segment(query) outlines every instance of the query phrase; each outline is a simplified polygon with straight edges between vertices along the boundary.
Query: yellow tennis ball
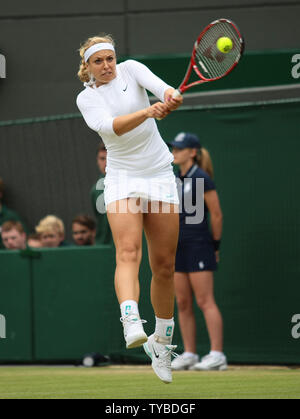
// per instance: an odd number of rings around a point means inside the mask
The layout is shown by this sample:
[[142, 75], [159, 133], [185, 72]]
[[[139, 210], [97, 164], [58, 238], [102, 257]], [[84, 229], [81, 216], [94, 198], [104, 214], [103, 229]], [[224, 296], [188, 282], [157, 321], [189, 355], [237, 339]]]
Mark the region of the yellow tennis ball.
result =
[[226, 53], [230, 52], [233, 46], [233, 43], [231, 39], [227, 37], [222, 37], [218, 39], [217, 43], [217, 47], [222, 53]]

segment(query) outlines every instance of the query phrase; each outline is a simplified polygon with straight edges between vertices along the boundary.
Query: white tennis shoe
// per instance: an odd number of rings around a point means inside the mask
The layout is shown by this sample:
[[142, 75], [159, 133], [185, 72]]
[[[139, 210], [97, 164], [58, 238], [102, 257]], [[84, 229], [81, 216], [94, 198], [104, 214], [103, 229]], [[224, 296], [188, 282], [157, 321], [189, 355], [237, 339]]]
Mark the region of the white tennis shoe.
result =
[[126, 348], [128, 349], [135, 348], [141, 346], [146, 342], [148, 338], [143, 328], [143, 323], [146, 323], [146, 321], [140, 319], [139, 315], [131, 312], [124, 317], [121, 317], [120, 320], [122, 322], [124, 330], [124, 336], [126, 343]]
[[153, 334], [149, 337], [147, 342], [143, 345], [146, 353], [152, 361], [152, 367], [157, 376], [165, 383], [167, 384], [172, 382], [171, 360], [171, 356], [178, 356], [173, 351], [178, 347], [175, 345], [169, 345], [164, 339], [157, 336]]
[[188, 369], [191, 369], [189, 370], [208, 371], [212, 370], [219, 371], [224, 371], [228, 368], [226, 356], [222, 354], [219, 355], [209, 354], [207, 355], [200, 360], [202, 361], [197, 363]]
[[197, 363], [199, 362], [199, 358], [197, 354], [192, 354], [188, 355], [184, 353], [172, 360], [171, 366], [172, 370], [180, 371], [181, 370], [186, 370], [193, 366]]

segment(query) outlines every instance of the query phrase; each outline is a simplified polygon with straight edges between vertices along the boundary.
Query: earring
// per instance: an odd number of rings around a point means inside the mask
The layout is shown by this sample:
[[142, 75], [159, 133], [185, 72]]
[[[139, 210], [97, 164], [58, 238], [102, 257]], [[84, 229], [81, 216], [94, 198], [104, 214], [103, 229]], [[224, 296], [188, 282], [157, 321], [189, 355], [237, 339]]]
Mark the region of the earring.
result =
[[96, 81], [95, 77], [90, 73], [89, 74], [90, 82], [89, 80], [88, 85], [93, 85]]

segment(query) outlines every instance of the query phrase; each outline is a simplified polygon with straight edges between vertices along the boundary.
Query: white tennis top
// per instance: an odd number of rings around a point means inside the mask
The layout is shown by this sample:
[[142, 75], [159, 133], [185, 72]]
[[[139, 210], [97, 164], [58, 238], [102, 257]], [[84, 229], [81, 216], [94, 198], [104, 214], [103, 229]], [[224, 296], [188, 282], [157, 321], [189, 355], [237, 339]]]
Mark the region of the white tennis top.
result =
[[133, 60], [128, 60], [117, 65], [117, 77], [107, 84], [98, 87], [85, 84], [85, 89], [77, 96], [77, 105], [88, 126], [101, 136], [107, 149], [107, 173], [115, 174], [120, 170], [127, 170], [129, 175], [137, 176], [150, 175], [169, 165], [173, 161], [173, 157], [158, 130], [155, 119], [149, 118], [136, 128], [118, 137], [113, 130], [113, 121], [115, 117], [132, 113], [150, 106], [146, 89], [163, 102], [165, 91], [170, 87], [148, 69], [145, 65]]

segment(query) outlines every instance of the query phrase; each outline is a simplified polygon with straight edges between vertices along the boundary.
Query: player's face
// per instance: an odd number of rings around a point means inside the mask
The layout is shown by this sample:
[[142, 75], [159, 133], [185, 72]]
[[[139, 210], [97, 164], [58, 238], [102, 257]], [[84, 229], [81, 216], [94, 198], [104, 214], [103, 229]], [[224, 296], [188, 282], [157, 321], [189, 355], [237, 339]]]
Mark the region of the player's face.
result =
[[88, 68], [89, 72], [93, 75], [96, 80], [97, 87], [103, 84], [106, 84], [113, 80], [116, 76], [116, 57], [114, 52], [110, 50], [103, 50], [95, 53], [89, 58], [88, 64]]
[[59, 233], [52, 231], [54, 232], [47, 232], [41, 233], [41, 239], [42, 247], [51, 248], [59, 247], [60, 244], [63, 240], [63, 235]]
[[103, 151], [99, 151], [97, 157], [97, 164], [100, 171], [100, 172], [104, 174], [105, 173], [107, 158], [107, 153], [104, 149]]
[[196, 149], [188, 148], [181, 149], [176, 147], [173, 147], [172, 152], [174, 156], [174, 164], [180, 165], [185, 164], [186, 164], [190, 161], [194, 161], [193, 160], [196, 155], [197, 151]]
[[4, 245], [6, 249], [11, 250], [25, 249], [26, 247], [26, 235], [23, 233], [18, 232], [15, 228], [10, 231], [6, 232], [2, 232], [2, 240]]
[[93, 245], [94, 243], [95, 236], [95, 232], [82, 225], [78, 223], [74, 223], [72, 226], [72, 230], [73, 238], [74, 242], [79, 246]]

